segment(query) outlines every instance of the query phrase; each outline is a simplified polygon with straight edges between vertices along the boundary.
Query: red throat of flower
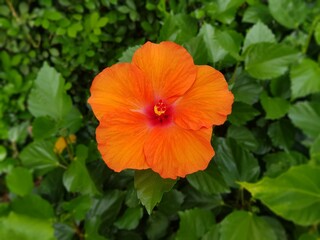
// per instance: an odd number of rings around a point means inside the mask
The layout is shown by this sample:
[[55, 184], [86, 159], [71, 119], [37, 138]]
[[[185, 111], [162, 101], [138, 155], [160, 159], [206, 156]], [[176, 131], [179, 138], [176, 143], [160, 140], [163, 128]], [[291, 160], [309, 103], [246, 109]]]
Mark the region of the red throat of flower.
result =
[[167, 125], [172, 122], [172, 107], [168, 105], [161, 99], [152, 106], [150, 106], [147, 110], [147, 114], [149, 118], [150, 122], [152, 126], [163, 126]]

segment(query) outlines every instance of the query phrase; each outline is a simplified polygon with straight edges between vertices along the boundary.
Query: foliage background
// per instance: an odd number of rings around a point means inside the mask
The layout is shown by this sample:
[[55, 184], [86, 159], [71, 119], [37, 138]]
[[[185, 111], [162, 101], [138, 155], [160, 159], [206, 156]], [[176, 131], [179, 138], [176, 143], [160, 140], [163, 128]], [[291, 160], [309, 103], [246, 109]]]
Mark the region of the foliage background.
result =
[[[320, 205], [320, 26], [320, 0], [217, 0], [213, 1], [199, 0], [165, 1], [104, 0], [98, 1], [52, 0], [0, 0], [0, 207], [0, 239], [60, 239], [64, 240], [77, 239], [101, 240], [106, 239], [252, 239], [267, 240], [297, 239], [302, 240], [319, 239]], [[100, 70], [119, 61], [130, 61], [134, 49], [148, 40], [155, 42], [170, 40], [183, 45], [192, 55], [196, 64], [208, 64], [223, 72], [235, 97], [232, 114], [223, 126], [215, 127], [212, 143], [216, 151], [216, 155], [207, 170], [193, 174], [176, 182], [164, 181], [149, 172], [144, 173], [129, 171], [114, 173], [105, 166], [97, 152], [94, 133], [97, 122], [87, 104], [91, 81]]]

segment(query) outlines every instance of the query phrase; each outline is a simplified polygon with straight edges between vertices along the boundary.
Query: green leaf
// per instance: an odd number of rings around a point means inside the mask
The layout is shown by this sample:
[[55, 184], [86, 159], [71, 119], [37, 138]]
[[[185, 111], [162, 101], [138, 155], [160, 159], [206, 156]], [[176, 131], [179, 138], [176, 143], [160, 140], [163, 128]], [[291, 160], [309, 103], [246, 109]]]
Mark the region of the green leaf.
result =
[[194, 208], [196, 209], [193, 209], [187, 210], [183, 212], [179, 212], [180, 222], [179, 226], [179, 230], [177, 231], [176, 240], [192, 240], [201, 238], [210, 228], [215, 222], [213, 214], [209, 211], [202, 209]]
[[276, 41], [275, 36], [272, 32], [268, 27], [268, 26], [263, 23], [260, 21], [258, 21], [253, 27], [249, 29], [246, 35], [243, 46], [243, 51], [245, 51], [248, 46], [258, 43], [265, 42], [275, 43]]
[[216, 7], [216, 9], [212, 9], [211, 14], [212, 16], [223, 23], [228, 24], [232, 23], [235, 17], [237, 9], [246, 1], [244, 0], [219, 0], [215, 2], [213, 2], [217, 4]]
[[56, 120], [61, 119], [71, 110], [72, 106], [71, 100], [69, 96], [65, 93], [64, 88], [64, 81], [59, 73], [55, 69], [51, 67], [45, 62], [40, 70], [34, 83], [34, 87], [33, 87], [29, 96], [28, 103], [29, 111], [36, 117], [47, 116], [51, 117]]
[[234, 102], [232, 107], [232, 111], [231, 115], [228, 116], [228, 120], [233, 124], [237, 126], [243, 125], [249, 121], [255, 118], [260, 113], [255, 108], [250, 105], [240, 102]]
[[308, 160], [305, 156], [298, 152], [290, 151], [292, 152], [281, 152], [271, 153], [264, 156], [263, 160], [265, 161], [266, 165], [266, 170], [264, 173], [265, 176], [272, 177], [276, 177], [281, 174], [287, 171], [290, 167], [306, 163]]
[[7, 151], [5, 147], [1, 145], [0, 146], [0, 162], [4, 160], [5, 159], [7, 155]]
[[241, 48], [241, 44], [243, 40], [243, 39], [242, 35], [233, 30], [230, 30], [226, 31], [218, 32], [217, 37], [218, 42], [221, 46], [223, 48], [234, 58], [238, 60], [241, 60], [241, 58], [239, 54]]
[[195, 64], [200, 65], [206, 64], [208, 56], [207, 49], [203, 47], [205, 44], [203, 37], [200, 35], [197, 36], [191, 39], [187, 42], [186, 41], [185, 46], [187, 50], [192, 56]]
[[263, 92], [260, 97], [261, 101], [261, 104], [266, 114], [265, 118], [273, 120], [278, 119], [284, 116], [288, 111], [290, 107], [290, 103], [286, 100], [282, 98], [278, 97], [270, 97], [265, 93], [267, 92]]
[[291, 84], [292, 99], [296, 99], [297, 98], [306, 96], [310, 94], [320, 92], [320, 66], [314, 61], [310, 59], [303, 59], [302, 62], [297, 65], [292, 67], [290, 72]]
[[113, 224], [119, 229], [122, 229], [131, 230], [136, 228], [139, 224], [141, 217], [142, 219], [143, 214], [143, 210], [141, 207], [138, 207], [134, 208], [127, 208], [123, 215]]
[[135, 45], [137, 46], [130, 47], [125, 50], [122, 54], [122, 56], [117, 60], [120, 62], [131, 62], [133, 56], [136, 50], [142, 46], [140, 45]]
[[251, 105], [255, 103], [259, 100], [260, 93], [261, 93], [263, 88], [262, 87], [257, 81], [246, 74], [242, 73], [237, 78], [232, 88], [232, 93], [234, 94], [235, 100], [236, 101], [238, 101]]
[[168, 216], [171, 216], [176, 214], [181, 208], [182, 203], [183, 203], [185, 198], [184, 194], [179, 191], [175, 189], [173, 189], [168, 192], [164, 193], [163, 197], [161, 201], [158, 206], [158, 210], [164, 214]]
[[255, 4], [257, 5], [250, 6], [247, 8], [243, 15], [243, 17], [242, 21], [245, 22], [252, 23], [256, 23], [259, 21], [266, 23], [268, 23], [272, 21], [272, 18], [270, 14], [269, 10], [267, 6], [263, 4]]
[[221, 223], [220, 234], [220, 240], [228, 240], [232, 239], [243, 240], [253, 239], [266, 240], [278, 240], [277, 236], [271, 225], [261, 217], [259, 217], [254, 214], [250, 212], [240, 211], [234, 211], [225, 218], [223, 220]]
[[311, 160], [315, 162], [319, 165], [320, 165], [320, 135], [318, 135], [318, 136], [313, 143], [310, 148], [310, 154]]
[[249, 129], [245, 127], [241, 126], [237, 126], [231, 125], [228, 129], [227, 133], [227, 137], [235, 139], [239, 145], [240, 145], [248, 150], [253, 150], [257, 149], [258, 145], [255, 137]]
[[268, 135], [270, 138], [272, 142], [273, 146], [278, 147], [282, 149], [289, 150], [292, 146], [294, 144], [295, 130], [294, 126], [292, 124], [289, 120], [285, 119], [280, 119], [280, 121], [277, 121], [271, 124], [270, 125], [268, 129]]
[[156, 212], [151, 215], [150, 216], [147, 222], [147, 227], [146, 234], [149, 240], [161, 239], [166, 235], [167, 229], [169, 226], [169, 220], [167, 216], [160, 212]]
[[143, 170], [141, 171], [136, 171], [134, 178], [134, 185], [137, 191], [137, 195], [141, 202], [145, 207], [148, 213], [151, 214], [152, 211], [156, 204], [160, 202], [162, 198], [164, 192], [168, 191], [173, 187], [177, 180], [167, 179], [163, 179], [156, 173], [151, 170]]
[[51, 221], [41, 219], [33, 218], [27, 216], [21, 215], [11, 212], [8, 217], [0, 218], [0, 235], [3, 239], [22, 240], [55, 240], [54, 233]]
[[89, 195], [82, 195], [80, 196], [75, 198], [68, 202], [63, 203], [62, 208], [63, 206], [63, 209], [68, 211], [72, 214], [75, 219], [79, 221], [84, 219], [86, 215], [86, 214], [90, 208], [92, 203], [92, 200]]
[[216, 166], [211, 163], [207, 169], [203, 171], [199, 171], [195, 173], [188, 175], [187, 174], [187, 179], [191, 186], [198, 190], [198, 191], [203, 192], [209, 194], [226, 193], [230, 192], [230, 190], [227, 186], [223, 178], [219, 172]]
[[319, 21], [315, 28], [314, 35], [316, 41], [319, 46], [320, 44], [320, 23]]
[[259, 43], [250, 45], [245, 53], [245, 68], [251, 76], [262, 80], [275, 78], [281, 76], [287, 71], [289, 64], [295, 61], [298, 55], [297, 51], [290, 47], [282, 44], [268, 43]]
[[260, 171], [259, 167], [258, 162], [251, 153], [244, 149], [239, 145], [238, 145], [236, 141], [232, 139], [224, 139], [220, 138], [217, 144], [216, 150], [216, 154], [214, 158], [219, 170], [228, 186], [233, 187], [237, 187], [236, 181], [254, 181], [258, 178]]
[[274, 19], [282, 25], [288, 28], [297, 28], [305, 19], [308, 13], [305, 2], [302, 0], [269, 0], [269, 6], [270, 12]]
[[12, 201], [12, 209], [15, 213], [29, 216], [30, 217], [38, 218], [43, 219], [52, 219], [54, 216], [54, 211], [52, 205], [47, 201], [42, 198], [38, 195], [31, 194], [21, 198], [17, 198]]
[[30, 144], [26, 147], [23, 150], [20, 155], [21, 160], [23, 165], [35, 171], [39, 174], [42, 175], [46, 173], [59, 166], [59, 162], [57, 157], [53, 150], [54, 148], [54, 143], [51, 141], [46, 141], [42, 140], [44, 141], [36, 141]]
[[226, 55], [227, 55], [227, 51], [223, 48], [221, 46], [219, 43], [217, 38], [218, 32], [212, 25], [206, 23], [204, 24], [203, 24], [199, 32], [199, 35], [203, 38], [205, 45], [203, 46], [207, 49], [208, 55], [208, 60], [213, 63], [223, 60]]
[[46, 117], [37, 117], [34, 121], [32, 125], [32, 131], [34, 140], [35, 139], [42, 139], [47, 138], [55, 134], [57, 130], [57, 125], [55, 121], [55, 120], [48, 116], [44, 116]]
[[316, 138], [320, 133], [320, 105], [318, 102], [314, 102], [302, 101], [304, 102], [299, 102], [290, 107], [289, 113], [288, 115], [294, 125], [299, 128], [308, 136], [312, 138]]
[[66, 188], [69, 192], [79, 192], [83, 194], [87, 194], [94, 195], [99, 193], [86, 167], [85, 163], [77, 159], [74, 159], [72, 163], [71, 163], [66, 171], [63, 176], [63, 183]]
[[311, 165], [300, 165], [289, 169], [288, 171], [276, 178], [272, 179], [266, 177], [257, 183], [253, 184], [244, 182], [240, 183], [246, 189], [256, 198], [260, 200], [269, 208], [278, 215], [297, 224], [305, 226], [320, 223], [320, 167]]
[[30, 193], [34, 187], [32, 175], [29, 170], [24, 168], [18, 167], [16, 167], [11, 170], [6, 177], [6, 183], [10, 191], [20, 196], [24, 196]]

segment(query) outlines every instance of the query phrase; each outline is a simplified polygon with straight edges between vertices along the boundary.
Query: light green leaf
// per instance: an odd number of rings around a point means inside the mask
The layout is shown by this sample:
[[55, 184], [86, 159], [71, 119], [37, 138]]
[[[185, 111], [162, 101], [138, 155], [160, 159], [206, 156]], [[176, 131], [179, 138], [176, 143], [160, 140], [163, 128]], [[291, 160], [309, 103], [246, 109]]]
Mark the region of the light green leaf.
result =
[[316, 102], [312, 102], [304, 101], [303, 102], [299, 102], [290, 107], [289, 113], [289, 117], [294, 125], [302, 130], [304, 133], [312, 138], [316, 138], [320, 133], [320, 103]]
[[123, 215], [113, 224], [118, 228], [121, 229], [131, 230], [136, 228], [139, 224], [141, 217], [142, 219], [143, 214], [143, 210], [141, 207], [138, 207], [134, 208], [127, 208]]
[[242, 35], [232, 30], [227, 30], [229, 31], [224, 31], [218, 32], [217, 37], [218, 42], [221, 46], [223, 48], [234, 58], [238, 60], [242, 60], [239, 54], [241, 46], [243, 39]]
[[6, 183], [10, 191], [20, 196], [24, 196], [30, 193], [34, 187], [32, 175], [29, 170], [24, 168], [18, 167], [11, 169], [11, 171], [6, 175]]
[[308, 11], [305, 2], [302, 0], [269, 0], [269, 8], [270, 12], [274, 19], [282, 25], [288, 28], [297, 28], [305, 19], [308, 13]]
[[278, 97], [270, 97], [265, 93], [267, 92], [263, 92], [260, 97], [261, 101], [261, 104], [266, 114], [265, 118], [273, 120], [278, 119], [284, 116], [288, 111], [290, 107], [290, 103], [286, 100], [282, 98]]
[[237, 9], [246, 1], [244, 0], [217, 0], [219, 1], [215, 1], [217, 5], [216, 10], [217, 11], [212, 11], [211, 15], [223, 23], [230, 24], [234, 20], [236, 13]]
[[302, 62], [297, 65], [292, 67], [290, 72], [291, 84], [292, 99], [296, 99], [297, 98], [306, 96], [310, 94], [320, 92], [320, 66], [314, 61], [310, 59], [303, 59]]
[[12, 201], [12, 209], [15, 213], [25, 215], [36, 218], [43, 219], [51, 219], [54, 217], [54, 213], [53, 206], [47, 201], [42, 198], [38, 195], [32, 194], [19, 198], [17, 198]]
[[236, 181], [255, 181], [259, 175], [260, 171], [259, 167], [258, 162], [250, 152], [242, 148], [239, 144], [238, 146], [237, 142], [233, 139], [227, 139], [227, 140], [220, 138], [217, 144], [216, 150], [216, 154], [214, 159], [217, 164], [219, 170], [228, 186], [233, 187], [237, 187]]
[[228, 120], [233, 124], [237, 126], [243, 125], [254, 118], [255, 117], [260, 114], [259, 113], [258, 110], [257, 110], [252, 106], [251, 105], [240, 102], [234, 102], [232, 106], [232, 111], [231, 115], [228, 116]]
[[211, 226], [215, 224], [215, 222], [213, 214], [209, 211], [202, 209], [194, 208], [196, 209], [193, 209], [187, 210], [183, 212], [179, 212], [180, 222], [179, 226], [179, 230], [177, 231], [176, 240], [192, 240], [201, 238], [210, 228]]
[[20, 155], [20, 156], [23, 166], [27, 166], [25, 167], [35, 170], [38, 174], [42, 175], [59, 166], [59, 162], [57, 157], [55, 153], [54, 152], [54, 143], [51, 141], [35, 141], [24, 148]]
[[167, 179], [163, 179], [156, 173], [151, 170], [142, 170], [135, 172], [134, 181], [134, 185], [137, 191], [137, 195], [141, 202], [145, 207], [148, 213], [151, 214], [152, 211], [156, 204], [160, 202], [164, 193], [168, 191], [173, 187], [177, 180]]
[[248, 47], [245, 53], [245, 68], [251, 76], [262, 80], [275, 78], [281, 76], [287, 71], [289, 64], [295, 61], [298, 55], [297, 51], [290, 47], [282, 44], [268, 43], [258, 43], [252, 45]]
[[277, 121], [269, 125], [268, 131], [268, 135], [270, 138], [273, 144], [273, 146], [278, 147], [282, 149], [289, 150], [292, 146], [294, 144], [295, 130], [294, 126], [292, 124], [289, 120], [285, 119], [280, 119], [280, 121]]
[[202, 26], [199, 33], [203, 38], [205, 45], [203, 46], [207, 49], [208, 53], [208, 60], [213, 63], [215, 63], [222, 60], [226, 56], [228, 52], [223, 48], [221, 46], [219, 43], [217, 38], [218, 34], [218, 30], [216, 30], [212, 25], [205, 23], [207, 24], [202, 25]]
[[197, 172], [189, 175], [187, 175], [187, 179], [191, 186], [198, 190], [198, 191], [203, 192], [209, 194], [226, 193], [230, 192], [230, 190], [227, 186], [223, 178], [219, 172], [216, 165], [210, 164], [208, 168], [206, 170]]
[[243, 51], [245, 51], [247, 47], [253, 44], [264, 42], [268, 42], [275, 43], [276, 41], [275, 36], [272, 32], [269, 28], [267, 28], [269, 27], [260, 21], [258, 21], [253, 27], [249, 29], [247, 33], [245, 38], [243, 47]]
[[261, 217], [259, 217], [254, 214], [250, 212], [240, 211], [235, 211], [230, 214], [221, 222], [220, 235], [220, 240], [233, 240], [231, 239], [242, 240], [254, 239], [265, 240], [278, 240], [277, 236], [271, 225]]
[[311, 165], [301, 165], [299, 166], [293, 167], [283, 174], [273, 179], [266, 177], [257, 183], [254, 184], [243, 182], [239, 184], [245, 188], [256, 198], [260, 200], [269, 208], [278, 215], [297, 224], [305, 226], [320, 223], [320, 167]]
[[11, 212], [8, 217], [0, 218], [0, 235], [2, 239], [22, 240], [55, 240], [53, 227], [52, 226], [52, 222], [47, 220], [39, 219], [26, 216], [17, 214], [13, 212]]
[[135, 45], [137, 46], [133, 46], [128, 48], [123, 52], [121, 57], [117, 60], [120, 62], [131, 62], [133, 56], [136, 50], [142, 46], [140, 45]]

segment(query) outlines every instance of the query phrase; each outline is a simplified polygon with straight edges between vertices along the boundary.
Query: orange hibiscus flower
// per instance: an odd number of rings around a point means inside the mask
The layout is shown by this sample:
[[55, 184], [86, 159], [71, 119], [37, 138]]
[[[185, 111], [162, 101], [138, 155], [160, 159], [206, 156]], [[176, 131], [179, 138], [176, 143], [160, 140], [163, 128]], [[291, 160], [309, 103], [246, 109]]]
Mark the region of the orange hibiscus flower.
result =
[[105, 69], [94, 78], [90, 91], [91, 95], [88, 101], [100, 123], [96, 131], [96, 136], [99, 150], [106, 164], [116, 172], [126, 169], [151, 169], [156, 172], [162, 177], [175, 179], [200, 170], [204, 170], [214, 155], [214, 151], [211, 145], [212, 125], [222, 125], [230, 113], [233, 97], [223, 76], [220, 72], [209, 66], [199, 66], [195, 65], [191, 56], [184, 48], [172, 42], [162, 42], [158, 44], [148, 42], [135, 52], [131, 63], [119, 63]]

